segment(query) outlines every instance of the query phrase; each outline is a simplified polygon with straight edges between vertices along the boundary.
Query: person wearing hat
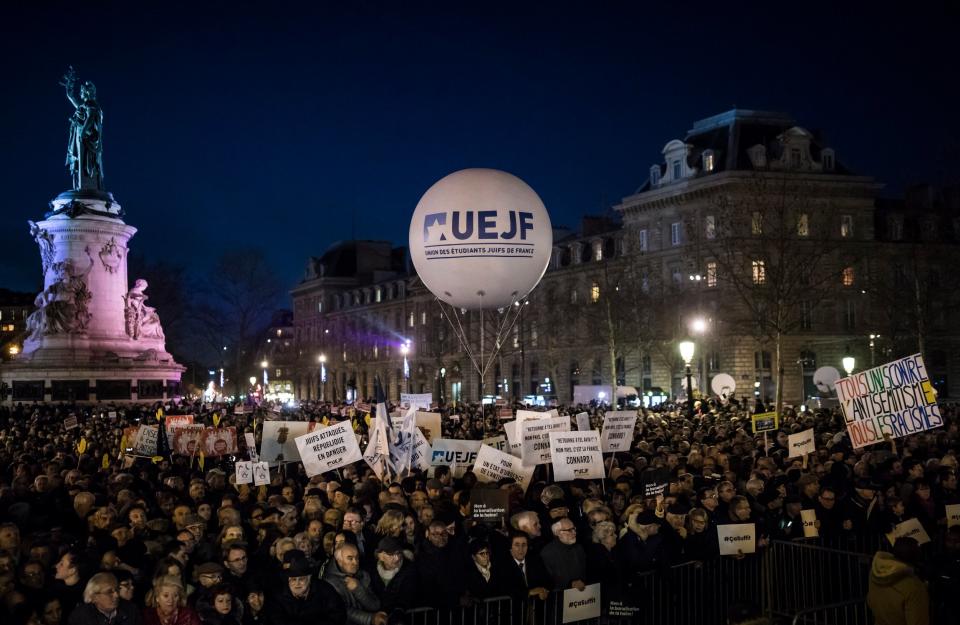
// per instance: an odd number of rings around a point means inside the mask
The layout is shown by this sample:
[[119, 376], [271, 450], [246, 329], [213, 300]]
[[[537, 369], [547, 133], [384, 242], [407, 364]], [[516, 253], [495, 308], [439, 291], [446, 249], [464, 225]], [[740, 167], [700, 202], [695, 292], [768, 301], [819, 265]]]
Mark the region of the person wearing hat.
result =
[[371, 587], [370, 575], [360, 567], [360, 553], [357, 546], [349, 542], [345, 542], [335, 548], [334, 557], [325, 564], [322, 576], [336, 591], [346, 606], [347, 622], [351, 625], [386, 625], [387, 613], [380, 610], [380, 600]]
[[843, 529], [855, 535], [867, 537], [875, 537], [881, 531], [882, 515], [882, 509], [877, 494], [880, 489], [879, 485], [875, 483], [869, 478], [861, 477], [856, 480], [853, 495], [848, 498], [842, 514], [842, 525]]
[[930, 623], [929, 610], [930, 600], [925, 584], [914, 572], [921, 558], [920, 546], [913, 537], [899, 537], [894, 544], [892, 552], [880, 551], [875, 554], [871, 567], [867, 603], [874, 616], [877, 625], [926, 625]]
[[375, 594], [379, 597], [381, 604], [381, 609], [389, 614], [395, 610], [407, 610], [415, 607], [418, 592], [415, 566], [404, 557], [405, 544], [399, 539], [392, 536], [386, 536], [377, 544], [375, 570], [371, 576], [371, 585]]
[[280, 590], [268, 599], [271, 625], [342, 625], [347, 622], [346, 606], [335, 589], [326, 581], [316, 578], [315, 573], [303, 552], [288, 552], [283, 571], [286, 581]]
[[657, 568], [663, 560], [663, 538], [660, 534], [662, 522], [652, 510], [641, 511], [640, 506], [633, 510], [628, 507], [627, 525], [628, 530], [622, 537], [617, 545], [617, 549], [625, 571], [638, 574]]

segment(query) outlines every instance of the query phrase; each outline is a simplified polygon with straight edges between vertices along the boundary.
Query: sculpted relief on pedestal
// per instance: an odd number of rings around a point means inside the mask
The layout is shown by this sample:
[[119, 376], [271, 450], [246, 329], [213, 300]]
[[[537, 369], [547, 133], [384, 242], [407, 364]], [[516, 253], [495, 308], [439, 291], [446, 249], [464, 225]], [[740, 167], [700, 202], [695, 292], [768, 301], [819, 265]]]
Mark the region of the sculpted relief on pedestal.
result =
[[123, 250], [112, 237], [101, 249], [98, 254], [105, 270], [109, 273], [115, 273], [119, 267], [123, 259]]
[[142, 279], [137, 279], [133, 287], [124, 297], [126, 333], [131, 339], [149, 338], [164, 339], [164, 335], [160, 321], [155, 309], [145, 304], [148, 297], [145, 293], [148, 283]]
[[37, 310], [27, 318], [27, 327], [31, 340], [37, 340], [45, 335], [85, 333], [91, 318], [89, 305], [92, 295], [86, 283], [86, 278], [94, 264], [89, 248], [85, 248], [90, 263], [83, 271], [79, 270], [72, 259], [52, 263], [50, 269], [54, 274], [55, 278], [48, 288], [37, 295], [34, 303]]

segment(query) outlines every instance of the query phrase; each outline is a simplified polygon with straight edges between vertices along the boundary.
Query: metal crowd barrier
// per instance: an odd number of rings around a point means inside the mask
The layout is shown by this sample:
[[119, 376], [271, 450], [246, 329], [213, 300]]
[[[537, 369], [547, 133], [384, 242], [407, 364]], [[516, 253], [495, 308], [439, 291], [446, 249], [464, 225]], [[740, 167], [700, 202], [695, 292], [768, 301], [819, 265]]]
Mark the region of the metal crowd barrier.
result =
[[[586, 625], [674, 625], [679, 624], [726, 625], [729, 608], [738, 603], [752, 603], [777, 622], [794, 620], [797, 624], [841, 623], [845, 625], [866, 625], [873, 622], [865, 605], [871, 556], [861, 553], [841, 550], [806, 542], [773, 541], [760, 553], [739, 559], [727, 557], [685, 563], [629, 576], [616, 598], [633, 614], [610, 615], [605, 611], [609, 598], [601, 592], [604, 614], [598, 619], [580, 621]], [[563, 591], [553, 591], [545, 601], [535, 600], [514, 601], [509, 597], [495, 597], [454, 609], [420, 608], [406, 612], [406, 625], [562, 625]]]

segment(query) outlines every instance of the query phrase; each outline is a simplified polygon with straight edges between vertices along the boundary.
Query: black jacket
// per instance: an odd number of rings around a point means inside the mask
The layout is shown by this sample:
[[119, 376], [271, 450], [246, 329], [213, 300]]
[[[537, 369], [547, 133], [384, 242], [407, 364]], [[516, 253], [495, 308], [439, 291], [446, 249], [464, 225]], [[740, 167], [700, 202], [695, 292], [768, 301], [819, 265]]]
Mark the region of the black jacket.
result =
[[343, 625], [347, 620], [347, 612], [344, 603], [334, 588], [328, 583], [321, 580], [313, 579], [310, 590], [306, 598], [302, 599], [294, 597], [286, 585], [280, 593], [268, 598], [264, 609], [268, 612], [271, 625]]
[[420, 592], [420, 606], [455, 608], [459, 606], [459, 601], [466, 591], [465, 570], [467, 562], [466, 558], [456, 542], [451, 540], [444, 548], [440, 549], [428, 541], [424, 541], [416, 557], [417, 581]]
[[80, 604], [72, 611], [69, 617], [69, 625], [142, 625], [141, 612], [132, 602], [120, 599], [114, 619], [109, 620], [91, 603]]
[[381, 609], [389, 613], [395, 609], [407, 610], [417, 606], [418, 600], [417, 571], [413, 563], [405, 559], [399, 570], [389, 583], [385, 584], [376, 570], [371, 575], [371, 585], [381, 602]]

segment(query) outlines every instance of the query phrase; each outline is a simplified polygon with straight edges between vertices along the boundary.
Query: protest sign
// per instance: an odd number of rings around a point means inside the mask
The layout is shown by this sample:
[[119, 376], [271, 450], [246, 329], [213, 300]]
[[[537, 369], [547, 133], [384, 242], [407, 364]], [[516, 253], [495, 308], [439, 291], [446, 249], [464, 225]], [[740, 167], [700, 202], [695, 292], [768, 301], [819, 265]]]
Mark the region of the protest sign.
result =
[[500, 419], [511, 419], [513, 416], [513, 411], [511, 407], [506, 405], [497, 407], [497, 414]]
[[117, 412], [115, 411], [108, 411], [108, 418], [111, 420], [116, 420], [117, 418]]
[[668, 485], [666, 482], [660, 483], [651, 482], [644, 485], [644, 497], [655, 497], [664, 493]]
[[235, 463], [235, 483], [238, 485], [251, 483], [253, 480], [253, 463], [250, 461], [239, 461]]
[[524, 465], [531, 466], [551, 463], [549, 432], [568, 432], [570, 424], [568, 417], [554, 417], [543, 419], [527, 420], [520, 422], [520, 429], [522, 445], [522, 451], [521, 455]]
[[505, 490], [485, 488], [473, 488], [470, 493], [471, 515], [475, 521], [496, 527], [501, 527], [508, 515], [509, 495]]
[[633, 442], [633, 435], [637, 417], [636, 411], [612, 411], [605, 413], [601, 435], [601, 447], [603, 452], [628, 452]]
[[158, 438], [158, 426], [151, 426], [141, 425], [139, 427], [132, 446], [135, 454], [147, 456], [153, 456], [157, 454]]
[[583, 620], [600, 618], [601, 612], [601, 583], [595, 583], [585, 587], [583, 591], [572, 588], [564, 590], [562, 620], [564, 624]]
[[891, 533], [885, 534], [892, 546], [898, 537], [911, 537], [915, 539], [919, 545], [923, 545], [931, 541], [930, 537], [917, 518], [911, 518], [896, 525]]
[[256, 447], [255, 438], [254, 433], [248, 432], [244, 434], [245, 442], [250, 460], [254, 462], [258, 462], [259, 458]]
[[253, 471], [254, 483], [256, 486], [269, 485], [270, 481], [269, 465], [267, 462], [261, 461], [262, 462], [253, 463]]
[[788, 458], [800, 457], [815, 452], [816, 447], [814, 435], [814, 431], [812, 428], [801, 432], [789, 435], [788, 440]]
[[576, 415], [577, 430], [582, 431], [587, 431], [591, 429], [590, 418], [588, 412], [581, 412]]
[[534, 466], [524, 466], [520, 458], [505, 453], [485, 445], [480, 447], [473, 469], [479, 482], [496, 482], [504, 478], [514, 479], [525, 492], [528, 487], [534, 471]]
[[742, 524], [722, 524], [717, 526], [717, 530], [720, 555], [731, 555], [755, 553], [756, 549], [756, 527], [754, 523], [746, 523]]
[[245, 414], [250, 411], [248, 409], [245, 405], [238, 405], [234, 407], [233, 411], [235, 415], [240, 415]]
[[411, 469], [416, 470], [426, 471], [430, 468], [431, 446], [419, 428], [415, 432], [415, 438], [414, 447], [411, 453], [411, 458], [410, 465]]
[[413, 394], [405, 393], [401, 393], [400, 405], [402, 406], [419, 408], [425, 411], [429, 411], [432, 403], [432, 394], [430, 393]]
[[801, 510], [801, 518], [803, 525], [804, 538], [819, 537], [819, 531], [816, 525], [817, 519], [815, 509], [807, 509], [805, 510]]
[[204, 425], [187, 425], [174, 428], [170, 437], [170, 448], [172, 453], [190, 456], [195, 455], [201, 448], [201, 441], [204, 431]]
[[416, 426], [424, 435], [429, 444], [434, 440], [442, 438], [441, 417], [440, 413], [418, 411], [416, 414]]
[[605, 475], [598, 431], [579, 431], [577, 432], [549, 432], [549, 441], [553, 467], [553, 477], [555, 481], [571, 481], [575, 479], [603, 479]]
[[201, 447], [207, 457], [218, 457], [226, 455], [238, 453], [236, 427], [225, 427], [223, 428], [204, 428], [201, 440]]
[[168, 436], [172, 435], [174, 429], [178, 427], [192, 425], [194, 422], [194, 415], [167, 415], [165, 418], [165, 428]]
[[942, 426], [944, 422], [937, 404], [937, 396], [928, 376], [921, 354], [915, 354], [841, 379], [836, 382], [837, 394], [852, 446], [858, 448], [883, 441], [885, 436], [898, 438]]
[[434, 440], [431, 447], [431, 458], [430, 465], [435, 466], [450, 466], [451, 470], [455, 477], [459, 477], [474, 464], [482, 441], [469, 440], [447, 439], [440, 438]]
[[521, 422], [528, 419], [539, 419], [554, 418], [559, 416], [559, 412], [555, 409], [547, 411], [517, 410], [517, 416], [516, 421]]
[[764, 413], [755, 414], [751, 416], [753, 434], [775, 431], [779, 428], [779, 420], [777, 412], [766, 412]]
[[68, 431], [75, 428], [78, 428], [79, 426], [78, 418], [73, 414], [64, 420], [64, 428]]
[[311, 431], [311, 423], [303, 421], [266, 421], [263, 425], [259, 455], [261, 459], [273, 465], [281, 462], [300, 461], [299, 451], [295, 442], [296, 438]]
[[960, 525], [960, 504], [951, 504], [945, 506], [947, 525], [948, 528], [958, 525]]
[[362, 457], [356, 437], [349, 422], [345, 421], [334, 425], [316, 430], [300, 436], [294, 439], [308, 478], [359, 461]]
[[503, 423], [504, 430], [508, 441], [508, 450], [510, 454], [520, 458], [522, 453], [522, 440], [519, 433], [519, 421], [511, 421]]
[[482, 440], [482, 444], [487, 445], [493, 447], [498, 450], [508, 452], [509, 445], [505, 436], [501, 435], [495, 437], [485, 438]]

